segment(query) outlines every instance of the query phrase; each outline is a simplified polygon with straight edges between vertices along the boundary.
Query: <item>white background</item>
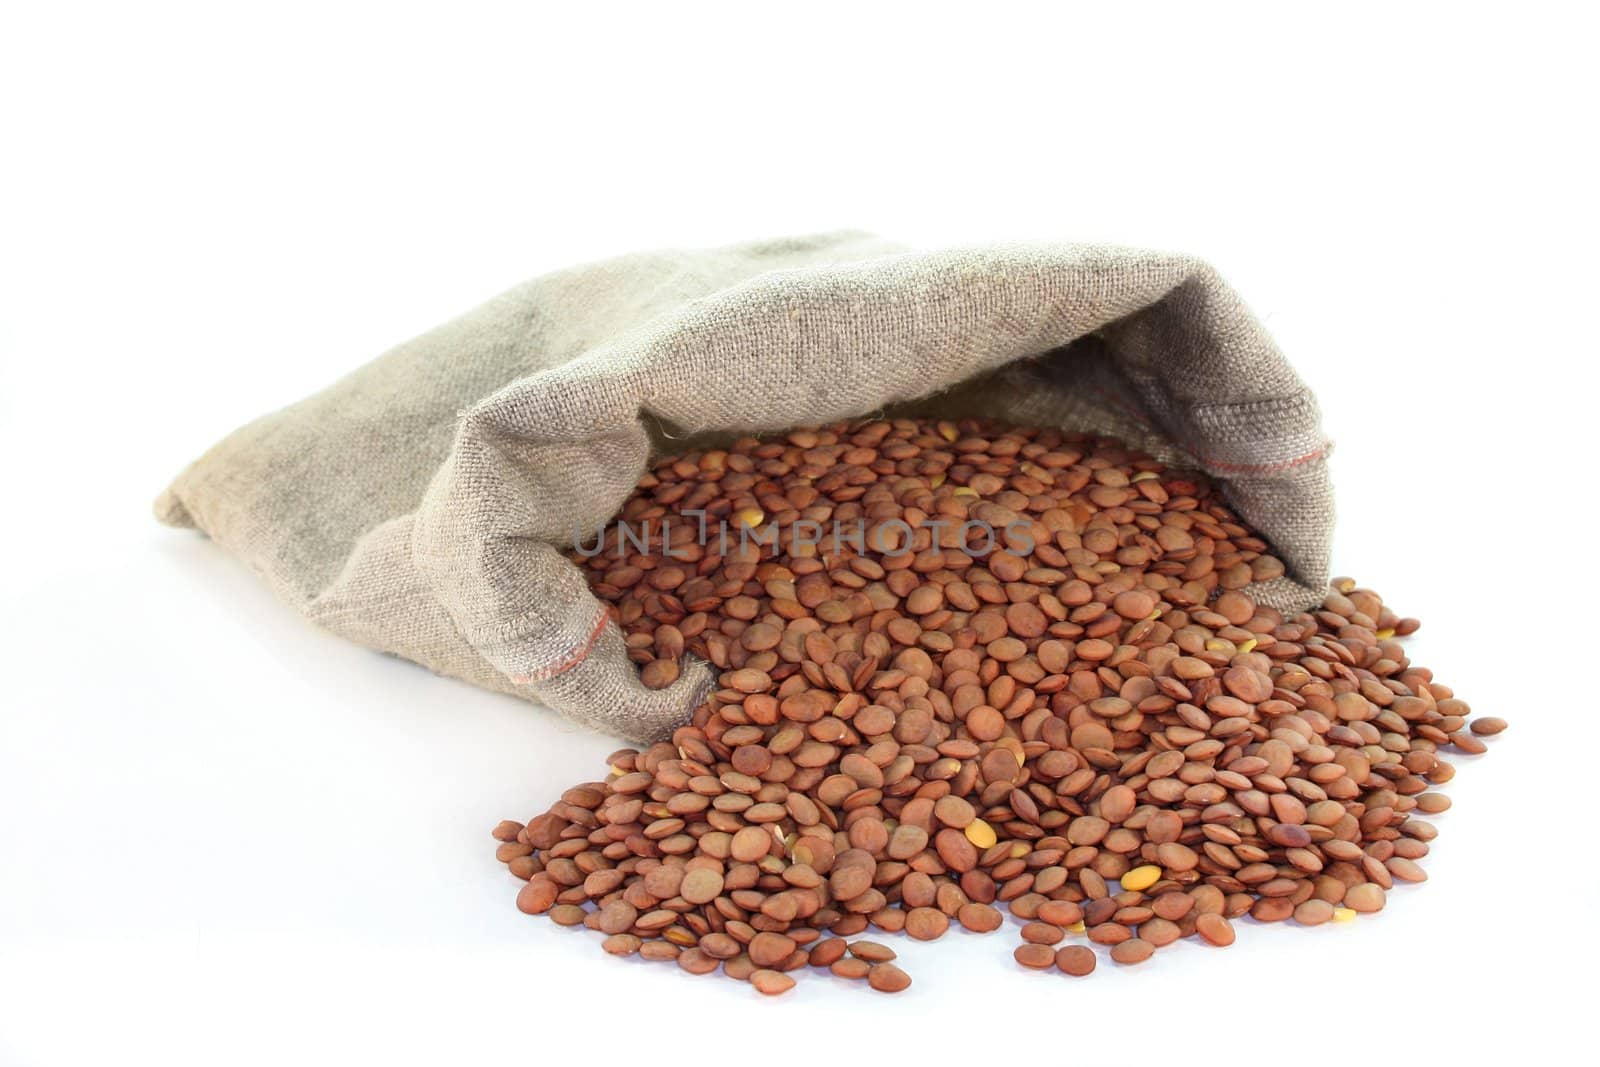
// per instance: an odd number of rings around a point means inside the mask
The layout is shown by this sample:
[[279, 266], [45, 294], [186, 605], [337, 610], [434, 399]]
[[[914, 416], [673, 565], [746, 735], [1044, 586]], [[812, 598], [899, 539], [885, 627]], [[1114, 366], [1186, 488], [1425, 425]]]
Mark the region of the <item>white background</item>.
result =
[[[1598, 873], [1592, 821], [1594, 574], [1592, 366], [1596, 244], [1592, 27], [1531, 4], [1484, 16], [1459, 5], [1148, 7], [813, 3], [774, 5], [438, 5], [427, 14], [388, 4], [7, 4], [0, 34], [0, 448], [3, 472], [0, 734], [0, 1063], [455, 1063], [895, 1056], [895, 1062], [975, 1051], [1010, 1062], [1437, 1059], [1568, 1050], [1592, 1001]], [[1414, 654], [1478, 709], [1513, 721], [1488, 755], [1461, 768], [1423, 886], [1395, 892], [1384, 914], [1339, 927], [1250, 926], [1227, 952], [1187, 942], [1132, 970], [1103, 964], [1090, 980], [1018, 972], [1012, 933], [905, 947], [913, 991], [893, 999], [815, 975], [777, 1002], [729, 981], [602, 957], [591, 936], [520, 916], [487, 832], [502, 816], [529, 817], [616, 746], [533, 708], [355, 648], [312, 629], [203, 537], [157, 527], [148, 506], [170, 476], [225, 433], [531, 274], [640, 247], [722, 242], [849, 225], [928, 245], [1011, 237], [1118, 241], [1203, 254], [1245, 294], [1320, 396], [1337, 449], [1338, 565], [1425, 621]]]

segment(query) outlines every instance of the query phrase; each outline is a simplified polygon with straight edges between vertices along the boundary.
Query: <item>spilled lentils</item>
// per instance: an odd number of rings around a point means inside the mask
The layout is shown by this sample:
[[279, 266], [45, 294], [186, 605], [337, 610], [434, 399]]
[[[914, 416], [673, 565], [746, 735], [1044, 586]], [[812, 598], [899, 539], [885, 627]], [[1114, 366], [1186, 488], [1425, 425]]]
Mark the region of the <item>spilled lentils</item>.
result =
[[659, 460], [620, 512], [632, 539], [613, 529], [572, 553], [621, 628], [647, 686], [668, 686], [689, 654], [720, 670], [716, 686], [669, 742], [613, 754], [608, 778], [575, 786], [532, 821], [500, 823], [498, 856], [522, 882], [517, 907], [599, 932], [606, 953], [674, 962], [691, 975], [720, 972], [773, 996], [795, 987], [791, 974], [813, 968], [892, 994], [913, 981], [869, 930], [933, 941], [955, 929], [988, 934], [1015, 916], [1020, 966], [1088, 976], [1101, 953], [1118, 966], [1138, 966], [1181, 938], [1228, 946], [1240, 915], [1314, 925], [1380, 911], [1394, 883], [1420, 881], [1434, 826], [1416, 816], [1446, 808], [1447, 752], [1481, 753], [1504, 720], [1470, 719], [1468, 706], [1407, 658], [1399, 639], [1418, 627], [1348, 579], [1336, 579], [1319, 609], [1290, 617], [1253, 601], [1246, 588], [1285, 571], [1203, 475], [1170, 468], [1107, 438], [966, 422], [891, 420], [836, 425]]

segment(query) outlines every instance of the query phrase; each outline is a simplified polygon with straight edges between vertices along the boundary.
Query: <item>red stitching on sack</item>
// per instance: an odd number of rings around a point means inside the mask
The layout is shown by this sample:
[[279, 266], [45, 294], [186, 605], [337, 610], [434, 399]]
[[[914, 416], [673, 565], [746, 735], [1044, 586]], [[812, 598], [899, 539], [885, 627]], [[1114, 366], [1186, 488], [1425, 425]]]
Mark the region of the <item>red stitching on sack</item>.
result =
[[534, 681], [548, 680], [581, 664], [592, 651], [609, 620], [609, 613], [602, 605], [599, 610], [596, 622], [582, 646], [558, 661], [529, 675], [510, 677], [514, 684], [527, 684]]
[[1203, 464], [1216, 469], [1240, 473], [1273, 473], [1290, 469], [1318, 459], [1325, 455], [1327, 449], [1326, 445], [1314, 451], [1293, 459], [1274, 464], [1262, 465], [1251, 465], [1231, 464], [1206, 458], [1181, 445], [1179, 447]]

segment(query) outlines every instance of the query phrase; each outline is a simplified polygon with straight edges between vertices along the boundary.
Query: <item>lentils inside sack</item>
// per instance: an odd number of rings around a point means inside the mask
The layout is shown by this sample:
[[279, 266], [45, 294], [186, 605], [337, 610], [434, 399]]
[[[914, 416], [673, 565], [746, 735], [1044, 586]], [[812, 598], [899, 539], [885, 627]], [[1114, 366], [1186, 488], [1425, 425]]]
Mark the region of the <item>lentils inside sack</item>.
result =
[[892, 993], [912, 983], [869, 929], [933, 941], [956, 927], [984, 934], [1017, 917], [1021, 967], [1089, 975], [1098, 947], [1117, 965], [1135, 966], [1182, 938], [1228, 946], [1238, 916], [1319, 924], [1381, 910], [1395, 881], [1420, 881], [1434, 826], [1414, 816], [1447, 808], [1448, 750], [1478, 754], [1505, 721], [1479, 719], [1426, 669], [1411, 665], [1398, 639], [1418, 628], [1348, 579], [1338, 579], [1318, 610], [1289, 617], [1253, 601], [1245, 587], [1285, 574], [1265, 542], [1240, 522], [1205, 475], [1169, 468], [1108, 438], [967, 422], [898, 419], [837, 425], [660, 460], [625, 504], [616, 527], [572, 554], [622, 629], [647, 685], [671, 685], [687, 653], [720, 670], [716, 687], [668, 742], [613, 754], [608, 779], [575, 786], [532, 821], [500, 823], [498, 856], [523, 882], [517, 907], [601, 932], [606, 953], [673, 961], [691, 974], [721, 972], [774, 996], [795, 986], [787, 974], [814, 966]]

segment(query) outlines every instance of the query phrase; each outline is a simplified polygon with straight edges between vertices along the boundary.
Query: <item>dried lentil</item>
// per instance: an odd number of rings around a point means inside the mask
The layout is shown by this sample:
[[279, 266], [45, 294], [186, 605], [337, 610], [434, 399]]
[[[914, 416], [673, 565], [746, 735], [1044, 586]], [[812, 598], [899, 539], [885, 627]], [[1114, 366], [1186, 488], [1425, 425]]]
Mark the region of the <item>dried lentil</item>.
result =
[[[1419, 881], [1433, 827], [1414, 818], [1450, 806], [1432, 787], [1454, 776], [1445, 752], [1482, 753], [1505, 720], [1480, 717], [1407, 657], [1397, 639], [1418, 629], [1350, 579], [1338, 578], [1318, 609], [1290, 617], [1254, 602], [1247, 586], [1285, 573], [1204, 476], [1166, 467], [1105, 438], [959, 422], [883, 420], [811, 429], [660, 460], [621, 510], [622, 521], [658, 534], [646, 549], [574, 557], [621, 629], [648, 687], [671, 685], [689, 653], [720, 670], [718, 685], [669, 743], [612, 754], [610, 779], [576, 786], [535, 820], [496, 825], [497, 856], [521, 880], [517, 908], [606, 933], [605, 952], [674, 960], [693, 974], [716, 969], [778, 995], [807, 962], [893, 993], [911, 984], [885, 945], [846, 938], [872, 927], [933, 940], [955, 920], [977, 933], [1001, 926], [1000, 902], [1025, 921], [1017, 962], [1079, 975], [1093, 971], [1096, 953], [1085, 945], [1050, 946], [1083, 931], [1128, 964], [1191, 932], [1218, 946], [1234, 941], [1233, 916], [1325, 923], [1380, 910], [1394, 881]], [[731, 546], [658, 536], [690, 512], [732, 525]], [[792, 532], [839, 521], [865, 534], [743, 543], [738, 531]]]

